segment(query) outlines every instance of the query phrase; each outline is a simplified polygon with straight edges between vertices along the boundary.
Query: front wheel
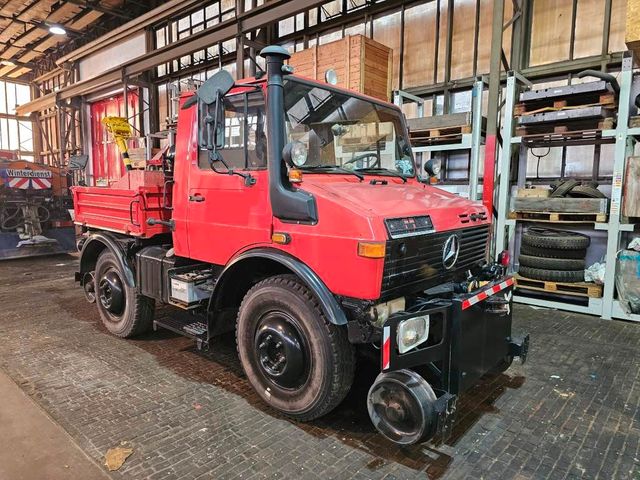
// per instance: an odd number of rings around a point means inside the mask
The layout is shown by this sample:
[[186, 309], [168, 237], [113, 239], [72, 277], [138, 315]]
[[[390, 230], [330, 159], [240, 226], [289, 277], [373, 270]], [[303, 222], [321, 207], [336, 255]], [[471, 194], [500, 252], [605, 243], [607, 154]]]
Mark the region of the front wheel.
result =
[[307, 421], [321, 417], [333, 409], [344, 399], [352, 384], [355, 370], [354, 347], [348, 342], [346, 330], [328, 322], [317, 300], [308, 287], [293, 275], [282, 275], [268, 278], [253, 286], [243, 299], [238, 315], [236, 334], [238, 351], [241, 363], [249, 381], [263, 400], [276, 409], [298, 420]]
[[127, 338], [144, 333], [150, 329], [152, 324], [155, 304], [151, 298], [138, 294], [135, 288], [126, 285], [125, 276], [115, 256], [110, 250], [104, 250], [97, 259], [94, 281], [93, 294], [103, 323], [109, 332], [120, 337]]

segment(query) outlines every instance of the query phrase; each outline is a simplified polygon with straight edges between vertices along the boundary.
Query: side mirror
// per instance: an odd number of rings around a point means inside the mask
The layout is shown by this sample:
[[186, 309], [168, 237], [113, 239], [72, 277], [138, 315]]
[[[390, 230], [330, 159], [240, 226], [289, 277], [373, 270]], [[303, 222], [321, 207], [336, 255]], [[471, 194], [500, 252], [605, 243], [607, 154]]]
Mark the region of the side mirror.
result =
[[181, 109], [188, 109], [199, 101], [208, 105], [214, 104], [219, 97], [223, 97], [234, 87], [234, 81], [231, 75], [225, 70], [219, 70], [218, 72], [204, 82], [200, 88], [196, 91], [194, 95], [186, 100]]

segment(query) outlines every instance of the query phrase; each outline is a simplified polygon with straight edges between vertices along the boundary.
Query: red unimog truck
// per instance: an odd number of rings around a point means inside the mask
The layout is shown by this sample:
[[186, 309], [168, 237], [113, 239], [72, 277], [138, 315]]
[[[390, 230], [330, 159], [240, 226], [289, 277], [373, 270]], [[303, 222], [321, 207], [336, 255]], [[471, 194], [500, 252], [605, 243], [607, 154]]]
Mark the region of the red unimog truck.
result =
[[[216, 333], [235, 330], [240, 361], [250, 382], [267, 405], [301, 421], [316, 419], [334, 409], [350, 390], [354, 375], [356, 350], [379, 359], [381, 372], [368, 393], [368, 410], [377, 429], [393, 441], [409, 445], [447, 432], [453, 422], [457, 395], [477, 382], [486, 372], [507, 370], [514, 357], [526, 358], [529, 336], [513, 337], [511, 330], [512, 279], [504, 274], [508, 261], [486, 262], [490, 222], [486, 208], [423, 183], [417, 176], [404, 118], [397, 106], [293, 75], [284, 48], [272, 46], [261, 51], [267, 65], [266, 76], [236, 82], [223, 70], [205, 82], [197, 92], [182, 95], [174, 152], [167, 153], [160, 168], [129, 172], [111, 187], [74, 187], [76, 221], [86, 232], [79, 244], [81, 265], [76, 275], [89, 301], [94, 302], [108, 331], [126, 338], [160, 326], [193, 338], [204, 348]], [[172, 305], [173, 315], [154, 320], [154, 305]]]

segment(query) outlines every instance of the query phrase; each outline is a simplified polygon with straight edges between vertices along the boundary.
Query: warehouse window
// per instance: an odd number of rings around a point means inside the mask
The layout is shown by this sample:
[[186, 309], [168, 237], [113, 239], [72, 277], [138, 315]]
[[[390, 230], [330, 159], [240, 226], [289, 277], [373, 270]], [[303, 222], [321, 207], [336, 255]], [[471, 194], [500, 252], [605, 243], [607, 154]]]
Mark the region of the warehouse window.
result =
[[[228, 20], [236, 17], [236, 2], [232, 0], [218, 0], [180, 17], [171, 19], [155, 28], [155, 36], [156, 48], [161, 48], [188, 37], [194, 34]], [[158, 78], [173, 74], [187, 68], [214, 63], [226, 54], [235, 52], [235, 38], [189, 54], [157, 67], [156, 72]]]
[[28, 85], [0, 80], [0, 150], [6, 152], [5, 156], [14, 156], [26, 160], [33, 160], [34, 156], [32, 122], [28, 117], [21, 117], [16, 115], [16, 107], [31, 100], [30, 89]]

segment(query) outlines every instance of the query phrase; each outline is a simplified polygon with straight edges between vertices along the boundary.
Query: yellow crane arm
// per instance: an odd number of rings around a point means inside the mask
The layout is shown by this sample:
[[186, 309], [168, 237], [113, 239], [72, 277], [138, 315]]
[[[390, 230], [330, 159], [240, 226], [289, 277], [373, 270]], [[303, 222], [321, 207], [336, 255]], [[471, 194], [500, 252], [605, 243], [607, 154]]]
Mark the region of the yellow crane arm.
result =
[[102, 124], [106, 127], [107, 131], [112, 135], [121, 154], [126, 170], [132, 170], [131, 163], [128, 153], [127, 140], [132, 136], [132, 129], [126, 118], [112, 116], [108, 116], [101, 120]]

